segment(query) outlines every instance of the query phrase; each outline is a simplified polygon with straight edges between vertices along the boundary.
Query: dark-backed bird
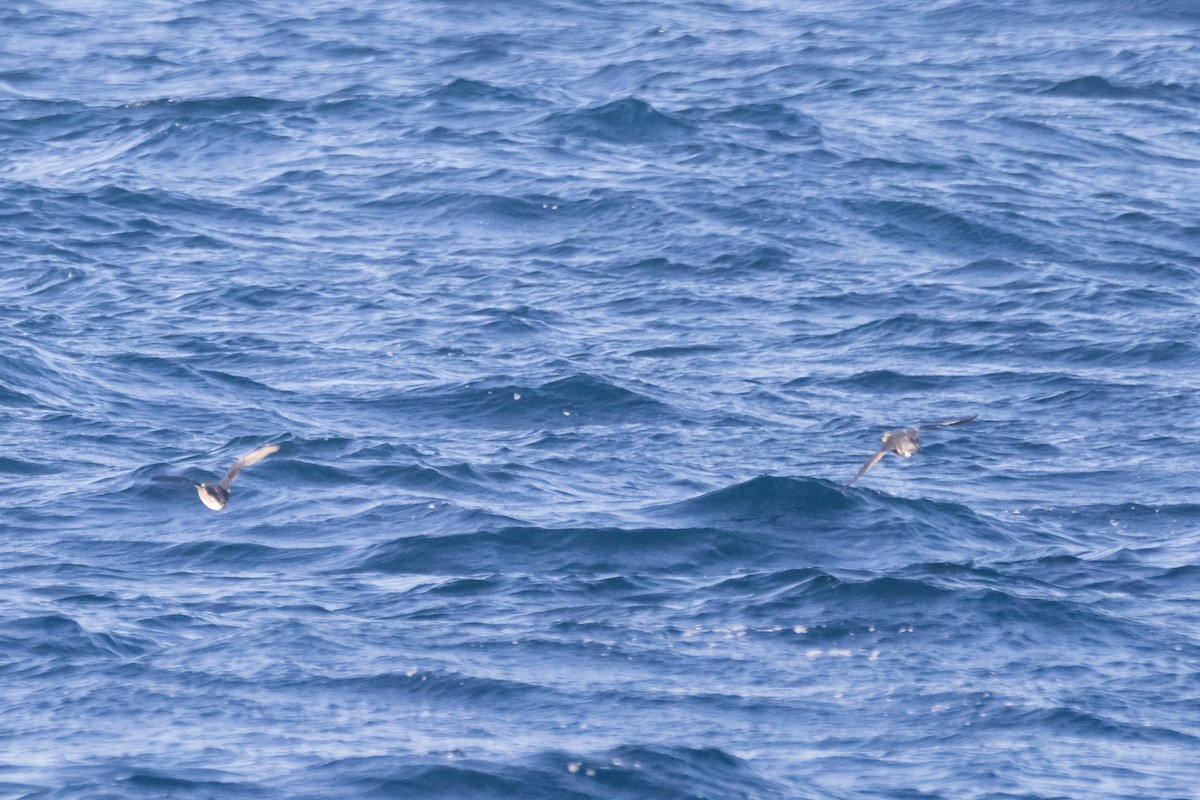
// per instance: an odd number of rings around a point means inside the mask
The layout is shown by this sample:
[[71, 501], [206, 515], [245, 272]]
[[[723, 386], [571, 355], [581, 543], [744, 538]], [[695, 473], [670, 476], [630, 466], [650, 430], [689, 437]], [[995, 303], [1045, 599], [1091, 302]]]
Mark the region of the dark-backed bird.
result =
[[221, 510], [229, 501], [231, 484], [243, 468], [254, 465], [279, 450], [279, 444], [261, 447], [238, 458], [222, 479], [217, 483], [201, 482], [182, 476], [155, 476], [154, 481], [186, 482], [194, 485], [203, 504], [213, 510]]
[[856, 481], [888, 453], [892, 452], [904, 458], [908, 458], [915, 454], [920, 448], [920, 431], [929, 429], [968, 423], [976, 419], [977, 415], [973, 415], [966, 418], [911, 427], [895, 429], [884, 433], [882, 437], [883, 447], [869, 459], [850, 481], [844, 485], [848, 487]]

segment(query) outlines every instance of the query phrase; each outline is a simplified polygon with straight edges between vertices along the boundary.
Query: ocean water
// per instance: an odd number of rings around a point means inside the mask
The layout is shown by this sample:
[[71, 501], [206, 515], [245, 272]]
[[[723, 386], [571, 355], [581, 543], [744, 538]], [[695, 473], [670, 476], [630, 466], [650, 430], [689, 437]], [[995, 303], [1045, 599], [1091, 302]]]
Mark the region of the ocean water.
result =
[[[1190, 0], [811, 2], [636, 0], [311, 0], [14, 0], [0, 10], [0, 798], [121, 798], [1180, 798], [1200, 796], [1200, 349], [1200, 9]], [[218, 476], [240, 455], [269, 442], [282, 448], [238, 477], [229, 506], [216, 514], [162, 475]], [[928, 431], [915, 458], [888, 456], [850, 489], [842, 488], [891, 427], [971, 415], [973, 424]]]

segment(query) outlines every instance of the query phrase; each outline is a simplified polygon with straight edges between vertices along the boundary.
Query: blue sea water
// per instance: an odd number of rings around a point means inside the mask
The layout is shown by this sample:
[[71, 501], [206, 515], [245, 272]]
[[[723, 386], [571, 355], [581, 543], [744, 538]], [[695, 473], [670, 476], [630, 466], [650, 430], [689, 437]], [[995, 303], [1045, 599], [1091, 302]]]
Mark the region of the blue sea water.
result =
[[[1179, 798], [1200, 796], [1200, 377], [1200, 9], [1190, 0], [810, 2], [635, 0], [311, 0], [14, 0], [0, 9], [0, 798]], [[190, 489], [151, 478], [221, 474], [237, 456], [273, 441], [281, 451], [241, 474], [225, 511], [209, 512]], [[887, 457], [851, 489], [841, 489], [893, 426], [975, 415], [972, 425], [928, 431], [914, 459]]]

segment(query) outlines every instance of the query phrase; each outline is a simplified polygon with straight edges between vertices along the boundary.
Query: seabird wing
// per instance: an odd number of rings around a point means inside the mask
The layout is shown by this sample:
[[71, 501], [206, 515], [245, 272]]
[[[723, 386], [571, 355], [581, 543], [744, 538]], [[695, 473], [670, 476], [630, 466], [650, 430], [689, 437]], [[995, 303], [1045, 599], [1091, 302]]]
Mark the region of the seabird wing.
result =
[[856, 474], [846, 485], [848, 487], [856, 481], [879, 461], [890, 449], [885, 447], [872, 456]]
[[243, 468], [254, 465], [279, 450], [279, 445], [268, 445], [257, 449], [237, 459], [220, 483], [223, 488], [228, 489], [232, 482]]
[[160, 482], [188, 483], [194, 485], [194, 486], [199, 484], [192, 479], [183, 476], [167, 475], [163, 475], [161, 476], [153, 476], [152, 480]]
[[919, 426], [920, 429], [923, 430], [941, 427], [963, 424], [971, 422], [976, 419], [978, 415], [972, 415], [965, 418], [954, 420], [928, 424]]

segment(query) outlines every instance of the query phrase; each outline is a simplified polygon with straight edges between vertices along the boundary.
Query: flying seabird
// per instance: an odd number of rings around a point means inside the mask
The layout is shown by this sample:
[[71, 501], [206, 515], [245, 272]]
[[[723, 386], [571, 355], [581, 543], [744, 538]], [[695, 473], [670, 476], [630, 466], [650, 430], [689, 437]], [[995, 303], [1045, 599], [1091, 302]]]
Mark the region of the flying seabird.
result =
[[279, 445], [272, 444], [257, 449], [237, 459], [219, 483], [198, 482], [183, 476], [155, 476], [154, 481], [186, 482], [194, 485], [203, 504], [213, 510], [221, 510], [228, 502], [230, 495], [230, 485], [242, 469], [255, 464], [279, 450]]
[[920, 448], [919, 434], [921, 430], [962, 424], [970, 422], [977, 418], [977, 414], [965, 418], [913, 427], [901, 428], [888, 431], [882, 437], [883, 446], [878, 452], [874, 454], [845, 486], [849, 487], [888, 453], [892, 452], [904, 458], [908, 458], [915, 454]]

